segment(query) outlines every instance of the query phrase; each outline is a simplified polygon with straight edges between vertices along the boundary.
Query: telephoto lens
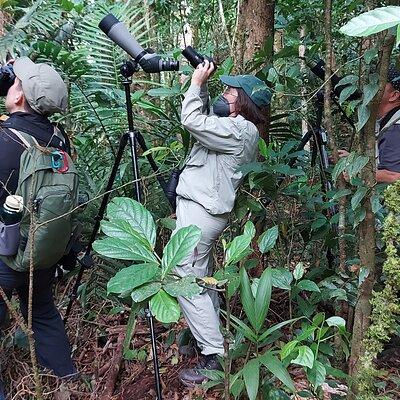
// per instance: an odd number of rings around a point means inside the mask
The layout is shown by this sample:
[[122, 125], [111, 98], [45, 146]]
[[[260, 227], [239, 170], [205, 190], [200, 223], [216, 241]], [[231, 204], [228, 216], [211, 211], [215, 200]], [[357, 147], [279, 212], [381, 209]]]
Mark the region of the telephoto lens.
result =
[[6, 96], [10, 87], [14, 84], [15, 78], [15, 76], [13, 68], [11, 64], [10, 64], [0, 67], [0, 96]]
[[215, 63], [212, 57], [204, 56], [199, 53], [190, 46], [188, 46], [182, 51], [182, 55], [189, 61], [193, 68], [197, 68], [198, 65], [204, 62], [206, 58], [210, 63], [213, 62], [215, 66]]
[[179, 62], [174, 60], [163, 60], [157, 53], [150, 53], [141, 46], [124, 25], [123, 23], [116, 18], [113, 14], [109, 14], [102, 19], [99, 24], [99, 28], [115, 43], [128, 53], [142, 68], [146, 73], [158, 73], [162, 71], [175, 71], [179, 70]]

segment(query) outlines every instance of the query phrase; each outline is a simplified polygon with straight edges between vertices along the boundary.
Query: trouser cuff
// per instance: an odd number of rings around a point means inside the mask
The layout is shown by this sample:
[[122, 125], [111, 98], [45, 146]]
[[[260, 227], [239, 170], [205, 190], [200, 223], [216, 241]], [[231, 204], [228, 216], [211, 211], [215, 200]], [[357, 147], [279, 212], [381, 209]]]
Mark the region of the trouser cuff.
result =
[[205, 346], [207, 347], [203, 347], [203, 348], [201, 351], [202, 354], [205, 355], [209, 355], [216, 354], [222, 356], [224, 355], [224, 349], [222, 348], [211, 347]]

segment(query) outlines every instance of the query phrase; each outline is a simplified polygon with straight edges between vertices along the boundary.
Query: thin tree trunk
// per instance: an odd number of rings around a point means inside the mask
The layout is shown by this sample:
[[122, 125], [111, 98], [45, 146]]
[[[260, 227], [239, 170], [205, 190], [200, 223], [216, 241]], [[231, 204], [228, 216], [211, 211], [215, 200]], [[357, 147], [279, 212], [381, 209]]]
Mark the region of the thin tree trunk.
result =
[[361, 266], [368, 269], [370, 275], [360, 284], [358, 299], [355, 309], [352, 343], [351, 344], [351, 355], [349, 363], [349, 373], [353, 378], [357, 377], [360, 358], [365, 351], [363, 347], [363, 340], [370, 324], [371, 305], [370, 302], [374, 285], [376, 281], [375, 248], [375, 215], [373, 214], [370, 199], [373, 194], [376, 181], [375, 177], [376, 173], [375, 156], [375, 124], [378, 109], [386, 82], [387, 74], [391, 51], [394, 43], [394, 37], [386, 35], [380, 52], [379, 79], [379, 89], [376, 95], [370, 104], [370, 116], [366, 125], [362, 130], [360, 140], [360, 153], [369, 157], [369, 161], [362, 173], [362, 178], [370, 191], [365, 197], [362, 205], [366, 211], [366, 216], [364, 220], [360, 225], [359, 238], [359, 253]]
[[[306, 99], [307, 93], [307, 88], [303, 84], [301, 87], [301, 112], [303, 117], [301, 125], [302, 137], [308, 132], [308, 122], [306, 118], [308, 110], [308, 104]], [[306, 51], [306, 47], [303, 43], [299, 45], [299, 51], [300, 71], [303, 78], [306, 77], [307, 73], [306, 63], [304, 59]], [[300, 41], [301, 43], [306, 35], [306, 29], [303, 25], [300, 29]], [[305, 149], [309, 151], [309, 143], [307, 143]]]

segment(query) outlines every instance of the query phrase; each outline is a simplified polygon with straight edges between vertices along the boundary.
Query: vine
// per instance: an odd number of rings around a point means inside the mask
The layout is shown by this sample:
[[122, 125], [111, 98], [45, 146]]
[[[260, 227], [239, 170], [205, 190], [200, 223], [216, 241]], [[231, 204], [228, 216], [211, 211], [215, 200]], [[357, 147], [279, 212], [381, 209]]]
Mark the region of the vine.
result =
[[[383, 351], [384, 344], [390, 340], [391, 335], [395, 332], [396, 316], [400, 314], [400, 306], [397, 294], [400, 289], [400, 259], [397, 248], [400, 242], [400, 181], [398, 181], [386, 189], [384, 197], [389, 213], [384, 222], [384, 228], [383, 237], [386, 247], [385, 251], [387, 258], [383, 266], [383, 272], [385, 276], [385, 285], [382, 291], [373, 293], [373, 297], [371, 301], [372, 307], [371, 323], [364, 344], [364, 348], [367, 349], [361, 358], [360, 363], [360, 369], [357, 379], [358, 395], [357, 399], [364, 400], [378, 399], [374, 392], [374, 379], [380, 375], [380, 371], [375, 366], [374, 361], [379, 353]], [[390, 399], [382, 396], [380, 399]]]

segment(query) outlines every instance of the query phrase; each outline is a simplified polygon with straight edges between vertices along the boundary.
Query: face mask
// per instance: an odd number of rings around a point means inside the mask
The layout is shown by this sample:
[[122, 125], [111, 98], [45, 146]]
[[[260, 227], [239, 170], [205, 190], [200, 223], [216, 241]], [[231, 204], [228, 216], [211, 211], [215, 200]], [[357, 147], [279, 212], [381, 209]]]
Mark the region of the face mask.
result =
[[215, 115], [222, 117], [228, 117], [231, 113], [230, 108], [230, 104], [226, 98], [222, 95], [220, 95], [213, 105], [213, 111]]

